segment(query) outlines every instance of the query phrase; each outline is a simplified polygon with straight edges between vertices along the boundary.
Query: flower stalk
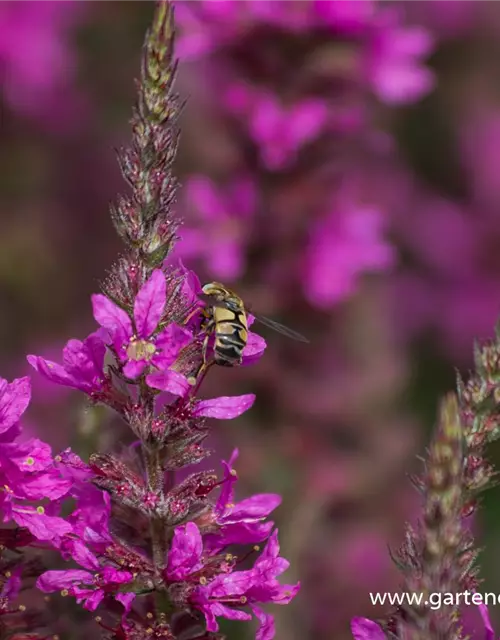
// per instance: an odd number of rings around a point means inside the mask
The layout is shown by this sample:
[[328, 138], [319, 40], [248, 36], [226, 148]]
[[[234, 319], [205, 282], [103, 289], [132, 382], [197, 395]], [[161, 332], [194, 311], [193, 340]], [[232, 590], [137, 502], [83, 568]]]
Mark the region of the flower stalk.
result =
[[[99, 617], [100, 626], [119, 640], [137, 640], [146, 636], [211, 640], [220, 637], [218, 617], [240, 620], [258, 619], [258, 640], [274, 638], [274, 618], [259, 607], [263, 601], [286, 605], [296, 594], [300, 585], [282, 585], [277, 578], [289, 565], [280, 555], [276, 529], [267, 518], [280, 502], [279, 496], [264, 493], [236, 503], [234, 494], [236, 452], [223, 466], [224, 476], [220, 482], [214, 472], [195, 471], [179, 480], [176, 471], [200, 462], [211, 453], [202, 446], [209, 433], [209, 419], [234, 419], [250, 408], [255, 400], [254, 394], [198, 400], [199, 389], [211, 366], [209, 346], [212, 336], [206, 322], [200, 281], [180, 263], [175, 266], [170, 255], [179, 225], [172, 210], [176, 187], [172, 169], [178, 144], [180, 101], [173, 88], [176, 72], [173, 50], [173, 10], [170, 2], [160, 0], [145, 40], [137, 104], [132, 121], [132, 145], [118, 154], [123, 174], [132, 189], [131, 196], [121, 196], [111, 211], [113, 222], [127, 248], [103, 286], [103, 293], [92, 295], [93, 314], [100, 328], [83, 341], [70, 339], [64, 350], [62, 366], [35, 355], [27, 358], [34, 368], [51, 381], [81, 390], [92, 399], [115, 410], [139, 441], [124, 454], [92, 454], [88, 465], [69, 450], [57, 457], [58, 471], [70, 481], [66, 491], [78, 504], [69, 517], [68, 529], [53, 544], [65, 558], [75, 560], [81, 569], [45, 571], [36, 583], [43, 592], [62, 591], [91, 611], [102, 608], [115, 616], [116, 602], [125, 609], [116, 627]], [[264, 353], [265, 341], [250, 331], [241, 358], [243, 366], [254, 362]], [[240, 568], [249, 544], [261, 552], [251, 569]], [[239, 557], [231, 550], [236, 544], [244, 547]]]

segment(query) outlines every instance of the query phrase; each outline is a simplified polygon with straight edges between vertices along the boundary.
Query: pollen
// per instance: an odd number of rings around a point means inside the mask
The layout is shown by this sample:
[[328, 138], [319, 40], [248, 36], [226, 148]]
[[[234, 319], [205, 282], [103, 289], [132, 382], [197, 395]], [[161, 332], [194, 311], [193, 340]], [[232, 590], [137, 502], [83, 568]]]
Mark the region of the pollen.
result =
[[6, 571], [4, 574], [5, 577], [10, 578], [12, 574], [11, 573], [10, 571]]
[[131, 360], [139, 361], [140, 360], [150, 360], [156, 352], [156, 348], [154, 344], [144, 340], [132, 339], [127, 349], [127, 357]]
[[30, 456], [25, 460], [25, 464], [29, 466], [31, 466], [35, 464], [35, 462], [34, 458]]
[[200, 576], [199, 583], [203, 586], [207, 584], [207, 578], [203, 576], [201, 578]]
[[66, 597], [70, 594], [69, 593], [67, 589], [63, 589], [60, 593], [60, 594], [62, 597]]
[[237, 477], [237, 473], [235, 469], [231, 469], [230, 473], [233, 477]]
[[95, 622], [100, 623], [102, 620], [103, 619], [99, 616], [97, 616], [94, 618]]
[[56, 455], [54, 458], [54, 459], [56, 462], [60, 462], [62, 461], [62, 457], [60, 455]]
[[260, 551], [260, 547], [259, 545], [255, 545], [253, 548], [253, 550], [257, 552]]
[[235, 503], [227, 503], [225, 506], [226, 509], [233, 509], [235, 505], [233, 504]]
[[151, 635], [155, 632], [154, 631], [153, 628], [150, 627], [146, 629], [146, 634]]
[[153, 615], [151, 612], [148, 612], [146, 615], [147, 618], [149, 619], [153, 619], [154, 616]]
[[229, 553], [225, 555], [225, 560], [228, 562], [232, 561], [234, 559], [234, 555]]
[[38, 506], [36, 509], [37, 513], [40, 515], [44, 514], [45, 512], [45, 510], [43, 506]]
[[26, 606], [24, 605], [19, 605], [18, 610], [18, 611], [22, 612], [26, 611]]
[[241, 596], [240, 599], [241, 604], [246, 604], [248, 600], [246, 596]]

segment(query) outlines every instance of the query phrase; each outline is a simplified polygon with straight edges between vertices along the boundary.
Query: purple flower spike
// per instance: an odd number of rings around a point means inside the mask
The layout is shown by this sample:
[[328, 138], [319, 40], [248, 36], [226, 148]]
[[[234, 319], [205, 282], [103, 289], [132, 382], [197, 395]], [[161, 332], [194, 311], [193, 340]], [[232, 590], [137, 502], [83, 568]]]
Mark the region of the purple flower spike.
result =
[[126, 312], [104, 295], [98, 294], [92, 296], [92, 301], [95, 319], [108, 333], [120, 362], [124, 365], [123, 372], [129, 379], [136, 379], [150, 364], [162, 371], [174, 362], [182, 348], [188, 344], [193, 337], [190, 332], [173, 323], [169, 325], [157, 334], [155, 332], [165, 309], [166, 299], [166, 283], [164, 273], [159, 269], [155, 269], [148, 281], [141, 288], [135, 299], [134, 310], [134, 325]]

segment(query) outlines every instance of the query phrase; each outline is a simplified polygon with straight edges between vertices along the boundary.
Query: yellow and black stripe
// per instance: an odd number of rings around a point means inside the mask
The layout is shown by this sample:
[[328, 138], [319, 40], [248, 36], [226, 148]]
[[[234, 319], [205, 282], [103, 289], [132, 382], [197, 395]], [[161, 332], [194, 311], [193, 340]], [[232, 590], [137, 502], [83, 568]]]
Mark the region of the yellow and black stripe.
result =
[[226, 307], [214, 307], [212, 310], [212, 315], [215, 339], [214, 346], [214, 360], [216, 364], [224, 366], [233, 366], [241, 364], [242, 356], [243, 351], [247, 343], [248, 335], [247, 320], [245, 311], [230, 304]]

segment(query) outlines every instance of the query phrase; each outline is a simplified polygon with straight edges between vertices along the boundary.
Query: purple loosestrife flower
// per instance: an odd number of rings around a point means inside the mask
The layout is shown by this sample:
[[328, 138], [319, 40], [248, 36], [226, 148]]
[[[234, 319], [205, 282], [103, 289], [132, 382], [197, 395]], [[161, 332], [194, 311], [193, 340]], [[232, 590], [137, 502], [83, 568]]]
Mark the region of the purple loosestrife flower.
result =
[[118, 570], [108, 566], [99, 571], [99, 563], [94, 557], [94, 567], [88, 567], [97, 570], [96, 572], [74, 569], [62, 571], [46, 571], [37, 581], [37, 587], [46, 593], [62, 590], [65, 595], [75, 596], [77, 603], [83, 602], [84, 608], [93, 611], [97, 608], [107, 594], [114, 594], [116, 599], [128, 607], [133, 598], [133, 594], [117, 593], [120, 588], [133, 580], [133, 575], [128, 571]]
[[97, 294], [92, 297], [94, 316], [101, 326], [108, 331], [115, 352], [120, 362], [124, 364], [123, 371], [126, 378], [135, 379], [150, 365], [162, 370], [167, 369], [176, 359], [183, 347], [189, 343], [192, 337], [188, 331], [173, 322], [160, 330], [158, 325], [165, 311], [167, 290], [165, 276], [160, 269], [156, 269], [141, 288], [135, 299], [133, 322], [125, 311], [102, 294]]
[[106, 350], [106, 346], [103, 340], [102, 332], [98, 331], [89, 335], [84, 341], [75, 339], [69, 340], [63, 351], [63, 365], [58, 364], [39, 356], [29, 355], [27, 360], [36, 371], [52, 382], [79, 390], [91, 396], [98, 397], [104, 394], [109, 385], [104, 369], [104, 361]]
[[205, 548], [209, 548], [212, 552], [219, 551], [232, 544], [251, 544], [260, 543], [268, 537], [274, 525], [272, 521], [264, 522], [271, 512], [281, 504], [281, 497], [276, 494], [259, 494], [243, 500], [238, 503], [234, 503], [234, 486], [237, 480], [237, 474], [232, 465], [239, 455], [236, 448], [228, 462], [223, 461], [224, 477], [220, 494], [211, 514], [203, 518], [203, 525], [213, 529], [213, 533], [205, 534], [204, 539]]
[[[231, 162], [214, 155], [214, 175], [226, 175], [224, 189], [230, 194], [243, 177], [266, 186], [259, 194], [258, 210], [266, 216], [252, 215], [236, 209], [232, 217], [237, 227], [237, 252], [230, 233], [229, 266], [245, 264], [248, 255], [254, 255], [257, 247], [280, 244], [279, 259], [273, 251], [259, 259], [259, 273], [269, 273], [274, 286], [286, 289], [293, 272], [310, 303], [318, 307], [332, 306], [355, 292], [360, 276], [366, 272], [382, 272], [393, 266], [393, 251], [384, 236], [390, 213], [382, 195], [375, 192], [368, 201], [365, 180], [373, 171], [372, 164], [382, 157], [385, 163], [394, 145], [390, 135], [379, 131], [377, 99], [388, 106], [412, 103], [431, 90], [435, 78], [423, 63], [434, 45], [425, 29], [406, 25], [404, 11], [377, 2], [336, 0], [275, 2], [179, 1], [177, 14], [180, 27], [180, 54], [187, 59], [206, 58], [200, 67], [210, 80], [211, 94], [216, 96], [216, 122], [222, 121], [231, 132]], [[179, 247], [186, 257], [202, 259], [214, 278], [220, 270], [220, 243], [199, 244], [199, 217], [187, 199], [183, 211], [188, 222]], [[330, 212], [339, 181], [327, 175], [331, 166], [342, 182], [357, 183], [351, 198], [362, 205], [351, 205], [343, 212]], [[210, 224], [222, 217], [221, 196], [204, 199], [203, 218]], [[225, 220], [213, 226], [226, 245]], [[304, 247], [303, 237], [308, 234], [311, 238], [302, 255], [297, 257], [297, 247]], [[239, 271], [226, 268], [226, 277], [235, 278]], [[289, 51], [297, 52], [292, 62]]]
[[[48, 480], [58, 478], [59, 485], [44, 490], [57, 514], [61, 499], [67, 496], [77, 503], [61, 529], [55, 526], [49, 541], [65, 560], [74, 560], [80, 568], [46, 571], [37, 579], [37, 587], [47, 593], [61, 590], [90, 610], [109, 609], [112, 616], [116, 599], [126, 609], [117, 627], [101, 626], [124, 640], [155, 636], [166, 638], [186, 637], [213, 640], [218, 617], [247, 620], [251, 610], [260, 622], [258, 640], [270, 640], [274, 635], [273, 619], [259, 608], [260, 603], [286, 604], [298, 592], [298, 585], [281, 585], [277, 578], [289, 565], [280, 555], [276, 531], [270, 535], [272, 524], [264, 520], [280, 502], [279, 496], [263, 494], [233, 504], [234, 456], [225, 464], [222, 482], [209, 471], [192, 472], [180, 481], [176, 472], [203, 460], [210, 453], [201, 446], [209, 434], [208, 418], [234, 419], [250, 408], [256, 399], [253, 394], [200, 400], [197, 393], [206, 376], [219, 370], [213, 357], [213, 334], [197, 276], [171, 258], [178, 225], [170, 210], [176, 186], [171, 169], [177, 147], [179, 102], [171, 87], [176, 73], [172, 50], [173, 16], [170, 2], [159, 2], [145, 42], [138, 103], [134, 113], [132, 146], [119, 152], [122, 171], [133, 191], [132, 197], [122, 196], [112, 212], [113, 222], [127, 249], [113, 269], [100, 294], [92, 296], [94, 316], [102, 328], [83, 342], [72, 341], [66, 346], [62, 366], [32, 355], [29, 362], [46, 377], [59, 384], [79, 388], [95, 400], [116, 410], [138, 441], [124, 452], [91, 454], [88, 465], [68, 448], [40, 473]], [[259, 542], [268, 538], [267, 546], [250, 570], [238, 571], [236, 556], [225, 552], [228, 545]], [[248, 365], [262, 356], [267, 343], [250, 331], [242, 361]], [[212, 500], [209, 494], [222, 483], [220, 499]], [[111, 360], [104, 371], [106, 349]], [[199, 629], [204, 615], [207, 628]], [[140, 614], [147, 605], [148, 615]]]
[[392, 248], [383, 238], [384, 219], [382, 213], [371, 207], [358, 207], [343, 198], [325, 218], [319, 220], [312, 229], [306, 256], [304, 274], [304, 288], [311, 302], [321, 307], [326, 307], [352, 293], [355, 288], [358, 275], [363, 272], [386, 270], [394, 262], [394, 253]]
[[261, 640], [270, 640], [275, 636], [271, 617], [262, 612], [258, 604], [269, 602], [280, 604], [286, 604], [298, 593], [299, 585], [281, 585], [276, 578], [288, 568], [289, 563], [279, 556], [279, 548], [276, 530], [271, 536], [266, 547], [252, 569], [245, 571], [234, 571], [235, 564], [233, 556], [227, 554], [222, 558], [203, 556], [203, 539], [199, 529], [193, 522], [176, 528], [169, 552], [165, 576], [168, 582], [175, 586], [175, 592], [204, 614], [207, 624], [207, 630], [215, 632], [219, 628], [216, 618], [221, 617], [234, 620], [249, 620], [252, 616], [241, 608], [248, 605], [260, 622], [260, 628], [256, 637]]
[[38, 540], [49, 540], [58, 535], [62, 535], [71, 531], [71, 526], [61, 518], [47, 514], [43, 506], [33, 506], [32, 502], [44, 499], [57, 500], [66, 495], [71, 487], [71, 483], [63, 479], [54, 467], [49, 446], [33, 438], [24, 442], [16, 440], [20, 434], [19, 422], [30, 401], [31, 393], [29, 378], [19, 378], [10, 383], [0, 378], [0, 471], [2, 490], [0, 494], [0, 504], [5, 521], [14, 520], [20, 527], [26, 527]]
[[[84, 8], [82, 3], [69, 3], [50, 0], [42, 3], [33, 1], [21, 2], [11, 1], [0, 4], [0, 62], [3, 70], [2, 79], [2, 88], [8, 102], [14, 109], [22, 113], [56, 123], [60, 128], [66, 118], [74, 119], [74, 114], [78, 112], [79, 101], [76, 88], [72, 86], [76, 62], [74, 52], [68, 38], [69, 33], [81, 18]], [[65, 94], [65, 100], [60, 99], [63, 90]]]
[[421, 65], [421, 61], [431, 53], [433, 48], [433, 41], [429, 33], [421, 27], [409, 27], [401, 26], [401, 14], [397, 9], [389, 8], [382, 11], [375, 17], [371, 39], [371, 45], [368, 50], [366, 62], [367, 68], [367, 74], [376, 96], [383, 102], [389, 105], [411, 103], [429, 92], [434, 87], [434, 77], [430, 70]]
[[218, 187], [205, 176], [192, 176], [184, 186], [185, 207], [190, 212], [191, 227], [183, 231], [183, 241], [177, 247], [176, 252], [186, 259], [204, 257], [212, 274], [217, 278], [234, 280], [242, 274], [245, 264], [244, 258], [245, 226], [256, 211], [256, 189], [252, 181], [242, 176], [227, 189]]
[[252, 138], [258, 147], [265, 167], [272, 171], [280, 170], [296, 160], [297, 153], [303, 145], [316, 139], [328, 122], [328, 106], [319, 99], [312, 99], [304, 100], [287, 108], [280, 105], [274, 97], [268, 94], [264, 94], [260, 97], [253, 99], [250, 111], [249, 131]]

